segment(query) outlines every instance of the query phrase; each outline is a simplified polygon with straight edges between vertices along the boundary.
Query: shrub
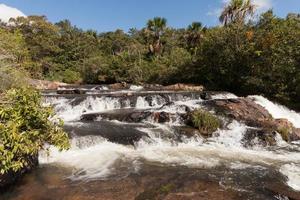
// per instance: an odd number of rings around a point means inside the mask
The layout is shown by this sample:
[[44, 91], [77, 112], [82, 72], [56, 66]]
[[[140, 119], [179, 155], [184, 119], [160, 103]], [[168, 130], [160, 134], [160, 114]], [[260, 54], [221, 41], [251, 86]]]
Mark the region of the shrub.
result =
[[81, 77], [79, 72], [73, 71], [69, 69], [68, 69], [62, 74], [63, 78], [62, 76], [62, 81], [66, 83], [73, 83], [80, 82], [81, 78]]
[[277, 132], [281, 135], [282, 139], [286, 141], [289, 141], [290, 137], [290, 132], [288, 128], [284, 127], [279, 127], [281, 128], [278, 128]]
[[2, 96], [0, 106], [0, 175], [10, 171], [16, 172], [28, 166], [27, 158], [37, 156], [39, 150], [43, 149], [46, 144], [57, 146], [60, 150], [69, 149], [69, 142], [67, 134], [61, 129], [62, 123], [59, 119], [54, 122], [54, 113], [51, 107], [45, 107], [41, 105], [41, 97], [38, 91], [28, 88], [22, 88], [18, 89], [12, 89], [8, 91]]
[[210, 135], [220, 127], [220, 123], [219, 119], [212, 114], [207, 111], [205, 111], [200, 109], [195, 111], [194, 111], [192, 115], [192, 121], [195, 128], [198, 128], [201, 133], [205, 135]]

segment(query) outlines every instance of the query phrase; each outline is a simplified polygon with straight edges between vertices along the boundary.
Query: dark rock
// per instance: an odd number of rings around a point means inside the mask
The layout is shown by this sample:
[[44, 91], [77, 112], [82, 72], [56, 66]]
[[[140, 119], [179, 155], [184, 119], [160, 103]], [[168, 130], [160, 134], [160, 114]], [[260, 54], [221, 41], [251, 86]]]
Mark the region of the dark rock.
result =
[[200, 94], [200, 98], [203, 100], [211, 100], [212, 99], [211, 95], [207, 92], [203, 92]]
[[77, 126], [67, 125], [67, 123], [64, 127], [64, 130], [70, 134], [70, 136], [74, 135], [79, 136], [100, 136], [107, 139], [111, 142], [127, 145], [132, 145], [143, 137], [148, 137], [148, 135], [147, 134], [136, 129], [136, 128], [140, 127], [144, 127], [140, 125], [122, 124], [106, 121], [96, 121], [94, 122], [89, 122], [81, 123], [83, 124]]
[[172, 114], [165, 112], [155, 112], [153, 113], [152, 114], [152, 118], [153, 118], [155, 122], [162, 123], [170, 122], [171, 120], [171, 116]]
[[57, 94], [62, 94], [60, 95], [67, 94], [86, 94], [86, 91], [85, 90], [75, 89], [70, 89], [66, 90], [57, 90]]
[[82, 115], [81, 118], [82, 121], [93, 121], [100, 117], [105, 120], [116, 120], [124, 122], [137, 123], [138, 123], [149, 117], [151, 114], [151, 112], [147, 110], [137, 110], [133, 108], [128, 108], [130, 109], [117, 109], [112, 111], [95, 113], [87, 113]]
[[200, 134], [199, 130], [189, 126], [178, 126], [174, 127], [175, 132], [180, 136], [185, 135], [183, 136], [189, 137], [198, 136], [196, 135], [201, 135], [201, 132]]
[[247, 129], [247, 131], [243, 138], [242, 143], [245, 145], [243, 146], [249, 147], [257, 145], [257, 141], [260, 145], [265, 146], [271, 146], [276, 145], [276, 139], [275, 141], [276, 132], [267, 130], [265, 129]]

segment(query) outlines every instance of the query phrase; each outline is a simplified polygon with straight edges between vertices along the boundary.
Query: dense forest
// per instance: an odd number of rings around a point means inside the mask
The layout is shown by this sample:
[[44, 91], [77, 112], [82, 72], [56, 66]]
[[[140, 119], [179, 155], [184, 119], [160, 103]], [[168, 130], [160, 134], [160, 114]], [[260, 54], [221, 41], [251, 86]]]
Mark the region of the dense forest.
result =
[[266, 12], [255, 18], [250, 18], [254, 13], [254, 6], [245, 4], [238, 5], [230, 4], [224, 10], [220, 18], [222, 25], [214, 27], [205, 27], [199, 22], [194, 22], [186, 28], [176, 29], [168, 26], [166, 19], [157, 17], [148, 21], [143, 29], [132, 28], [127, 32], [119, 30], [112, 32], [99, 33], [93, 30], [83, 30], [73, 25], [67, 19], [54, 24], [49, 22], [45, 16], [32, 16], [13, 19], [7, 24], [1, 22], [0, 35], [0, 42], [1, 64], [0, 73], [2, 90], [9, 85], [20, 84], [23, 77], [61, 81], [68, 83], [93, 84], [123, 82], [138, 84], [147, 83], [171, 84], [176, 82], [202, 84], [207, 88], [213, 90], [227, 90], [241, 95], [254, 94], [262, 94], [299, 110], [300, 89], [300, 14], [290, 14], [285, 18], [276, 17], [271, 10]]

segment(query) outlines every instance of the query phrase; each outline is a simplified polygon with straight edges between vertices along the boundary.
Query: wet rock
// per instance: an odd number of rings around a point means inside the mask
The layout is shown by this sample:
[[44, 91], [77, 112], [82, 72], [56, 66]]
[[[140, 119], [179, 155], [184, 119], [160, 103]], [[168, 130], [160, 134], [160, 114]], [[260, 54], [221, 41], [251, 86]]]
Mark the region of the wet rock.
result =
[[205, 102], [204, 103], [212, 108], [219, 114], [221, 114], [239, 121], [244, 121], [247, 125], [252, 126], [261, 126], [263, 122], [264, 122], [273, 118], [272, 117], [268, 111], [264, 108], [253, 101], [249, 99], [245, 98], [240, 98], [236, 99], [223, 99], [213, 100]]
[[149, 117], [151, 114], [151, 112], [147, 110], [137, 110], [133, 108], [128, 108], [130, 109], [117, 109], [112, 111], [93, 113], [87, 113], [82, 115], [81, 118], [82, 121], [93, 121], [100, 117], [101, 119], [108, 120], [117, 120], [123, 122], [138, 123]]
[[16, 172], [10, 171], [4, 174], [0, 174], [0, 192], [6, 188], [7, 187], [8, 187], [23, 176], [26, 172], [27, 173], [36, 167], [37, 167], [38, 163], [38, 156], [28, 156], [30, 157], [26, 158], [28, 165], [23, 167], [24, 168]]
[[204, 87], [200, 85], [186, 84], [177, 83], [177, 84], [166, 86], [162, 88], [165, 90], [176, 90], [189, 91], [193, 91], [202, 92], [204, 89]]
[[175, 132], [180, 136], [184, 136], [183, 135], [189, 138], [194, 136], [198, 136], [202, 134], [199, 131], [199, 130], [189, 126], [177, 126], [175, 127], [174, 128]]
[[112, 142], [127, 145], [132, 145], [143, 137], [148, 137], [148, 135], [147, 134], [136, 129], [136, 128], [141, 127], [143, 127], [138, 125], [124, 124], [106, 121], [97, 121], [93, 122], [90, 122], [80, 123], [77, 125], [70, 125], [66, 124], [63, 129], [70, 134], [72, 137], [72, 135], [81, 136], [100, 136], [107, 139]]
[[81, 118], [82, 121], [94, 121], [98, 119], [99, 118], [106, 120], [117, 120], [123, 122], [134, 123], [138, 123], [149, 118], [150, 118], [155, 122], [160, 123], [164, 123], [169, 122], [176, 119], [176, 118], [175, 114], [173, 114], [165, 112], [157, 112], [146, 109], [138, 109], [131, 108], [127, 109], [117, 109], [112, 111], [93, 113], [87, 113], [82, 115]]
[[267, 146], [271, 146], [276, 145], [276, 139], [275, 141], [276, 132], [270, 131], [263, 129], [247, 129], [247, 130], [242, 141], [242, 142], [246, 147], [250, 147], [258, 145]]
[[202, 92], [200, 95], [201, 99], [204, 100], [211, 100], [212, 98], [211, 94], [210, 94], [207, 92]]
[[249, 126], [261, 128], [263, 133], [266, 133], [268, 136], [275, 135], [274, 133], [278, 132], [282, 137], [285, 141], [291, 141], [300, 139], [299, 135], [299, 131], [292, 125], [292, 123], [285, 119], [274, 119], [268, 111], [263, 107], [257, 104], [252, 100], [248, 98], [239, 98], [235, 99], [224, 99], [212, 100], [204, 102], [204, 105], [206, 105], [217, 112], [217, 114], [224, 115], [229, 118], [242, 122]]
[[86, 91], [85, 90], [75, 89], [69, 89], [65, 90], [61, 89], [59, 90], [57, 90], [57, 94], [86, 94]]
[[171, 116], [172, 114], [165, 112], [154, 112], [153, 114], [152, 112], [152, 117], [155, 122], [162, 123], [170, 122], [171, 120]]

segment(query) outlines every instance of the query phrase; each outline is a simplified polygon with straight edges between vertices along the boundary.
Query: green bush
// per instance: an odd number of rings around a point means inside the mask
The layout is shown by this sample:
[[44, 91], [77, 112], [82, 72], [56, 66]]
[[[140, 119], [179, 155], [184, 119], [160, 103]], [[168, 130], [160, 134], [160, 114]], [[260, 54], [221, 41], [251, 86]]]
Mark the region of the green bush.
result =
[[219, 119], [207, 111], [205, 111], [200, 109], [195, 111], [194, 111], [192, 115], [192, 121], [195, 128], [198, 128], [201, 133], [201, 134], [208, 135], [212, 134], [214, 132], [220, 127], [220, 123]]
[[50, 120], [54, 118], [54, 113], [51, 107], [45, 107], [41, 105], [41, 97], [38, 91], [28, 88], [22, 88], [18, 89], [12, 89], [8, 91], [2, 96], [0, 106], [0, 175], [10, 171], [16, 171], [20, 170], [28, 165], [27, 158], [36, 156], [40, 150], [44, 148], [45, 144], [53, 145], [57, 147], [61, 150], [68, 149], [69, 147], [69, 142], [68, 137], [61, 127], [63, 123], [59, 120]]
[[281, 135], [282, 139], [286, 141], [289, 141], [290, 137], [290, 132], [288, 128], [284, 127], [279, 127], [281, 128], [278, 128], [277, 132]]
[[66, 83], [73, 83], [80, 82], [81, 78], [80, 73], [75, 71], [73, 71], [69, 69], [67, 69], [67, 71], [66, 69], [64, 73], [63, 71], [62, 77], [63, 75], [62, 81]]

